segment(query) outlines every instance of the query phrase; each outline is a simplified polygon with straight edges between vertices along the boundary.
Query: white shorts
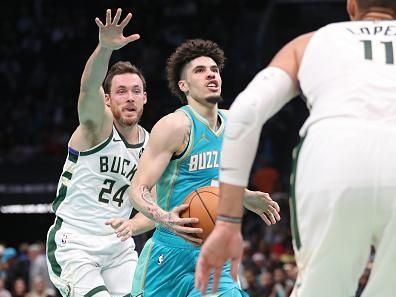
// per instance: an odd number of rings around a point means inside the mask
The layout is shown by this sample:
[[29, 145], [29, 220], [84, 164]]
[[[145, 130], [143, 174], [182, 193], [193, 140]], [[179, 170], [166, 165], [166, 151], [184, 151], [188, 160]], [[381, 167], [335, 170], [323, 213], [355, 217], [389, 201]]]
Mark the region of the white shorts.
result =
[[49, 273], [51, 280], [63, 296], [89, 297], [97, 294], [100, 296], [129, 296], [131, 290], [133, 277], [137, 262], [137, 252], [134, 250], [135, 246], [132, 238], [122, 242], [115, 234], [103, 236], [84, 234], [62, 222], [58, 217], [54, 225], [49, 229], [47, 237], [47, 258]]
[[362, 296], [379, 297], [394, 297], [396, 290], [396, 235], [396, 128], [371, 124], [354, 120], [327, 120], [312, 125], [302, 144], [297, 161], [294, 187], [292, 182], [292, 219], [294, 244], [299, 274], [292, 297], [314, 297], [355, 296], [359, 278], [363, 272], [368, 260], [371, 245], [375, 246], [376, 254], [370, 279]]

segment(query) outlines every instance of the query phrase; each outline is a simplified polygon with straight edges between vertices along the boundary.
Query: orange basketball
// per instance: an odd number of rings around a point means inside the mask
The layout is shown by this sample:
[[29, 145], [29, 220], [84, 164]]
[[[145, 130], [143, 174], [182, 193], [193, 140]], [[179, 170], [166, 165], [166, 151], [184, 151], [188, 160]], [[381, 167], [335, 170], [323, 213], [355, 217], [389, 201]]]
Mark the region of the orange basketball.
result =
[[205, 241], [213, 229], [215, 224], [216, 218], [217, 208], [219, 200], [219, 190], [217, 187], [207, 186], [195, 190], [187, 196], [183, 204], [188, 204], [189, 208], [182, 213], [181, 212], [181, 217], [185, 218], [190, 217], [199, 219], [199, 223], [192, 224], [192, 227], [199, 228], [203, 228], [203, 232], [196, 235]]

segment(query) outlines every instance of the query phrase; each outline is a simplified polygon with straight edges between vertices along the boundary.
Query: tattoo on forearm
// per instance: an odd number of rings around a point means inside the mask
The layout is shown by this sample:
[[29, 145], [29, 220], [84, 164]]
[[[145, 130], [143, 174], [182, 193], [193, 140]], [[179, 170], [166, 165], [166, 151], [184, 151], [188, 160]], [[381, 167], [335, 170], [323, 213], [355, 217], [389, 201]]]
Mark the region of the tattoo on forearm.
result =
[[141, 196], [143, 200], [151, 205], [155, 204], [155, 203], [152, 198], [150, 191], [147, 185], [142, 185], [141, 187], [140, 185], [140, 190]]
[[160, 223], [168, 227], [172, 227], [174, 224], [174, 222], [172, 218], [171, 213], [165, 211], [160, 208], [153, 199], [151, 195], [150, 191], [147, 185], [144, 185], [140, 186], [140, 191], [142, 199], [148, 204], [146, 208], [147, 212], [152, 218], [155, 222]]

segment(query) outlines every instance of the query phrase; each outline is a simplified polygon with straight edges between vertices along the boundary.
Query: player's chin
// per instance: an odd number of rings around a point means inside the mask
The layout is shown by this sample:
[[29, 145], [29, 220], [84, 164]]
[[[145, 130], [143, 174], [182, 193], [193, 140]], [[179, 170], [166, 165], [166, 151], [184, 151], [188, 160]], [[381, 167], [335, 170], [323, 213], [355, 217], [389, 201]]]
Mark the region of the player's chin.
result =
[[139, 118], [137, 117], [123, 117], [122, 119], [122, 123], [126, 126], [132, 126], [137, 124], [139, 120]]
[[223, 99], [220, 94], [212, 94], [207, 97], [204, 99], [208, 102], [214, 104], [223, 102]]

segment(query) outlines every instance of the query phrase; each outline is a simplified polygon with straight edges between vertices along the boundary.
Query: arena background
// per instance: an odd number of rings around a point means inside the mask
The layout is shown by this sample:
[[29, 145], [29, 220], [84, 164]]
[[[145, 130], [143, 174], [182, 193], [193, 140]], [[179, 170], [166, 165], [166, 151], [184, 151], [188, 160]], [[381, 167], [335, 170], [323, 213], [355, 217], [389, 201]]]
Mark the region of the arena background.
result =
[[[188, 38], [201, 38], [214, 40], [224, 49], [227, 59], [226, 66], [222, 74], [224, 102], [221, 107], [228, 108], [237, 94], [242, 90], [257, 71], [263, 68], [282, 45], [302, 33], [315, 30], [331, 22], [348, 20], [344, 0], [260, 0], [187, 0], [73, 1], [26, 0], [22, 1], [6, 1], [3, 5], [3, 13], [0, 30], [0, 79], [2, 107], [0, 113], [0, 244], [17, 248], [23, 242], [45, 241], [46, 233], [54, 218], [50, 209], [67, 150], [67, 141], [77, 125], [77, 100], [81, 74], [86, 61], [98, 42], [98, 30], [94, 21], [95, 17], [104, 18], [106, 8], [123, 8], [123, 17], [128, 11], [135, 15], [124, 34], [139, 33], [142, 39], [113, 53], [111, 63], [120, 60], [128, 60], [140, 67], [145, 75], [148, 87], [148, 100], [141, 123], [148, 131], [161, 116], [179, 108], [180, 102], [168, 92], [165, 76], [165, 64], [167, 58], [177, 45]], [[263, 131], [253, 173], [258, 173], [260, 169], [270, 169], [252, 177], [251, 188], [267, 188], [282, 206], [282, 222], [275, 227], [268, 228], [253, 215], [246, 214], [244, 222], [244, 233], [247, 247], [252, 256], [259, 250], [262, 239], [272, 249], [279, 243], [292, 256], [289, 223], [288, 193], [292, 149], [299, 142], [298, 131], [308, 113], [303, 100], [293, 100], [265, 125]], [[148, 236], [137, 237], [138, 250]], [[271, 181], [260, 183], [263, 176], [269, 176]]]

